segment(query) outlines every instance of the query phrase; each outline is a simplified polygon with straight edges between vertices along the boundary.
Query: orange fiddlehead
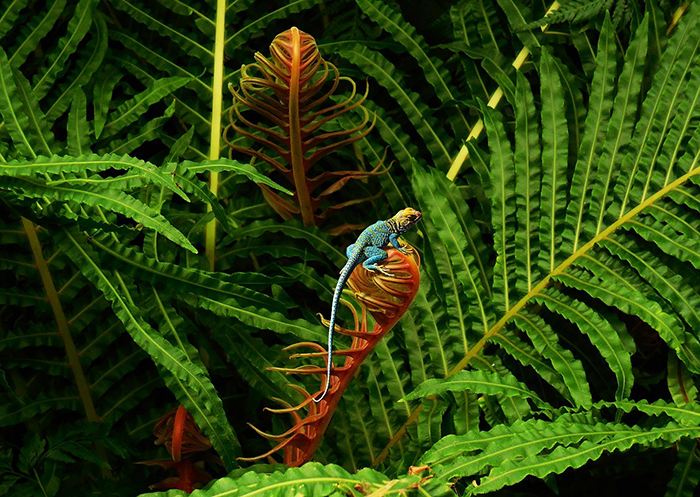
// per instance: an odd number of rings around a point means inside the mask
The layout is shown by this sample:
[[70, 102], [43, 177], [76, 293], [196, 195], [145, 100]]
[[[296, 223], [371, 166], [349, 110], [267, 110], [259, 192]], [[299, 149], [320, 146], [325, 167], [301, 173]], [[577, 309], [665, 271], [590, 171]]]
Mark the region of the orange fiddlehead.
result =
[[[242, 67], [239, 88], [228, 85], [233, 97], [229, 124], [224, 133], [224, 139], [231, 149], [254, 157], [268, 164], [295, 186], [294, 203], [284, 199], [267, 187], [262, 186], [264, 195], [272, 207], [286, 220], [300, 214], [305, 225], [316, 225], [325, 218], [327, 212], [316, 214], [325, 197], [343, 187], [349, 179], [357, 179], [380, 174], [381, 162], [373, 171], [327, 171], [309, 179], [308, 174], [313, 165], [338, 148], [351, 144], [368, 134], [374, 125], [362, 104], [367, 94], [356, 100], [356, 85], [350, 78], [340, 76], [336, 67], [322, 58], [313, 37], [294, 27], [276, 36], [270, 47], [270, 59], [259, 53], [254, 54], [256, 62]], [[364, 120], [357, 127], [331, 132], [324, 132], [321, 127], [353, 109], [362, 110]], [[330, 99], [338, 88], [340, 81], [350, 82], [351, 94], [338, 104]], [[227, 139], [230, 128], [256, 144], [258, 148], [236, 145]], [[322, 185], [327, 185], [319, 195], [312, 196]], [[257, 115], [254, 119], [244, 113], [247, 109]]]
[[[291, 414], [294, 424], [291, 429], [280, 435], [267, 434], [252, 426], [261, 436], [279, 442], [270, 451], [257, 457], [240, 459], [250, 461], [261, 459], [282, 450], [285, 464], [292, 466], [299, 466], [310, 460], [319, 444], [341, 397], [360, 365], [378, 343], [394, 326], [410, 306], [418, 290], [420, 280], [418, 255], [410, 245], [404, 244], [405, 254], [392, 248], [388, 250], [388, 258], [381, 264], [391, 275], [368, 271], [359, 265], [348, 279], [348, 286], [361, 306], [361, 317], [350, 305], [354, 318], [354, 330], [346, 329], [336, 325], [336, 332], [353, 338], [349, 349], [336, 351], [335, 356], [345, 356], [344, 365], [333, 367], [331, 373], [331, 386], [326, 397], [317, 404], [312, 399], [322, 392], [323, 388], [312, 394], [295, 385], [288, 385], [302, 394], [304, 400], [294, 407], [279, 399], [275, 399], [284, 407], [280, 409], [267, 409], [273, 412]], [[293, 354], [290, 358], [305, 359], [327, 356], [326, 349], [319, 344], [307, 342], [291, 345], [287, 350], [307, 348], [313, 352]], [[322, 386], [325, 382], [326, 368], [322, 366], [305, 365], [297, 368], [273, 368], [288, 374], [314, 374], [320, 377]], [[376, 320], [371, 332], [367, 328], [367, 312]], [[322, 319], [323, 323], [328, 326], [328, 320]]]
[[182, 405], [165, 414], [156, 424], [153, 431], [157, 445], [163, 445], [172, 456], [172, 460], [165, 460], [143, 461], [138, 464], [153, 466], [160, 466], [167, 469], [176, 469], [178, 477], [169, 477], [150, 487], [152, 489], [179, 489], [189, 493], [203, 486], [212, 479], [208, 473], [194, 463], [200, 460], [209, 460], [221, 465], [221, 461], [219, 458], [203, 453], [212, 447], [210, 440], [202, 433], [192, 417]]

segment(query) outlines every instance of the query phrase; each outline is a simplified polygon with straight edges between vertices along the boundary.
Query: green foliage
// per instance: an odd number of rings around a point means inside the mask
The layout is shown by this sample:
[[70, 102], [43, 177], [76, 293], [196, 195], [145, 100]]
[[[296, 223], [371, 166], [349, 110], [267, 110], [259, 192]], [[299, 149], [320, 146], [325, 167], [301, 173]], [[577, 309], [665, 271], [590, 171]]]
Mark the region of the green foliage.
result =
[[[546, 16], [549, 5], [506, 0], [425, 4], [371, 0], [194, 2], [127, 0], [6, 0], [0, 10], [0, 491], [4, 495], [88, 495], [139, 495], [167, 473], [135, 462], [170, 458], [165, 449], [153, 447], [152, 428], [170, 409], [183, 404], [213, 445], [205, 466], [215, 481], [194, 495], [380, 494], [467, 495], [496, 491], [541, 496], [556, 487], [561, 495], [583, 495], [611, 480], [644, 482], [644, 492], [690, 495], [700, 482], [696, 442], [700, 417], [697, 382], [700, 366], [700, 16], [697, 5], [620, 1], [566, 2]], [[371, 79], [364, 107], [377, 118], [374, 131], [317, 163], [330, 178], [351, 168], [370, 172], [386, 154], [387, 174], [349, 182], [333, 196], [343, 210], [330, 209], [318, 229], [278, 217], [258, 184], [288, 196], [288, 180], [260, 161], [221, 147], [219, 141], [232, 104], [226, 85], [237, 86], [241, 67], [293, 24], [316, 38], [321, 55], [358, 84]], [[267, 368], [294, 366], [284, 348], [300, 341], [325, 342], [326, 331], [315, 314], [326, 314], [345, 249], [362, 228], [408, 204], [423, 211], [423, 221], [407, 238], [420, 251], [422, 282], [412, 307], [363, 365], [340, 402], [313, 463], [297, 468], [246, 464], [235, 459], [271, 449], [246, 423], [277, 434], [289, 429], [286, 417], [261, 415], [263, 409], [302, 400], [290, 384], [313, 391], [317, 384]], [[322, 125], [320, 135], [341, 136], [365, 118], [358, 109]], [[348, 98], [350, 85], [338, 85], [333, 104]], [[243, 148], [254, 144], [233, 131], [227, 138]], [[341, 308], [339, 324], [350, 325], [353, 316]], [[175, 490], [148, 495], [184, 495]]]
[[[196, 495], [211, 497], [229, 495], [255, 495], [286, 496], [293, 492], [303, 495], [331, 496], [341, 492], [345, 495], [359, 496], [390, 489], [395, 492], [404, 493], [412, 489], [426, 495], [439, 497], [453, 495], [448, 487], [443, 483], [433, 480], [422, 481], [421, 475], [412, 475], [397, 479], [391, 479], [376, 471], [366, 468], [354, 474], [349, 473], [341, 467], [333, 464], [325, 465], [310, 463], [300, 468], [288, 468], [280, 469], [266, 465], [254, 466], [245, 472], [238, 470], [219, 480], [205, 491], [200, 492]], [[184, 492], [170, 492], [164, 493], [152, 493], [143, 495], [150, 497], [186, 495]]]

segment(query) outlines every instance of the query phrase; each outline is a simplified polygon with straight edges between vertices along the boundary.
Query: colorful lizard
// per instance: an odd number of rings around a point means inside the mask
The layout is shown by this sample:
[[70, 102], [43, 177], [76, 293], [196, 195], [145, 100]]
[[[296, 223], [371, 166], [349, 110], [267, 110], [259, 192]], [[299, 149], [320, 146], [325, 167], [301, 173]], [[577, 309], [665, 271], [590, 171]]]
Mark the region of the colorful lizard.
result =
[[346, 251], [348, 260], [342, 269], [334, 293], [328, 335], [328, 348], [326, 380], [324, 391], [318, 399], [314, 398], [314, 402], [320, 402], [329, 391], [332, 365], [332, 348], [335, 323], [340, 296], [345, 285], [353, 270], [361, 263], [365, 269], [379, 272], [383, 274], [391, 275], [384, 269], [376, 265], [387, 258], [387, 254], [383, 248], [391, 244], [403, 253], [405, 251], [397, 238], [406, 232], [422, 218], [422, 213], [408, 206], [386, 221], [379, 221], [368, 227], [360, 234], [355, 243], [349, 246]]

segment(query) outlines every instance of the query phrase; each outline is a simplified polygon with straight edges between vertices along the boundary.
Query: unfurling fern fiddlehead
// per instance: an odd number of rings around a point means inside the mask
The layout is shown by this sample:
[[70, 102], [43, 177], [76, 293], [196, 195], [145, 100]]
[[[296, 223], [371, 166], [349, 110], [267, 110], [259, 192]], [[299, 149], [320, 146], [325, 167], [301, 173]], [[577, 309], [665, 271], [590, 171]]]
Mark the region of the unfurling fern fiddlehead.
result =
[[[353, 313], [355, 324], [355, 330], [336, 327], [338, 333], [354, 337], [350, 349], [337, 351], [336, 355], [347, 357], [343, 365], [332, 369], [331, 387], [324, 399], [315, 404], [313, 400], [324, 388], [312, 394], [297, 386], [288, 385], [303, 395], [304, 400], [296, 406], [291, 406], [287, 402], [277, 399], [285, 407], [281, 409], [267, 409], [273, 412], [292, 414], [295, 424], [291, 429], [280, 435], [267, 434], [252, 426], [260, 434], [266, 438], [280, 442], [266, 454], [251, 458], [239, 458], [250, 461], [260, 459], [284, 449], [284, 463], [290, 466], [299, 466], [310, 461], [331, 419], [339, 400], [361, 364], [379, 342], [393, 327], [408, 309], [417, 293], [420, 281], [419, 269], [420, 261], [417, 253], [410, 245], [404, 244], [406, 254], [394, 249], [388, 249], [388, 258], [382, 265], [391, 275], [366, 270], [361, 265], [352, 272], [347, 284], [362, 307], [361, 320], [357, 315], [354, 308], [348, 305]], [[291, 358], [306, 358], [325, 357], [328, 353], [321, 345], [310, 342], [302, 342], [289, 346], [286, 350], [307, 347], [316, 351], [309, 353], [292, 355]], [[278, 371], [297, 374], [315, 374], [321, 376], [321, 385], [325, 384], [326, 367], [308, 365], [297, 368], [273, 368]], [[367, 328], [367, 311], [376, 321], [371, 332]], [[307, 406], [308, 410], [306, 417], [302, 417], [298, 412]], [[323, 318], [324, 325], [329, 326], [328, 322]]]
[[[239, 90], [228, 85], [234, 99], [230, 114], [231, 123], [225, 130], [224, 137], [231, 149], [262, 160], [284, 176], [295, 188], [295, 205], [263, 186], [263, 191], [270, 205], [286, 220], [300, 213], [305, 226], [317, 225], [330, 212], [349, 205], [345, 203], [333, 206], [320, 214], [316, 214], [324, 198], [343, 187], [349, 179], [357, 179], [379, 174], [380, 163], [373, 171], [326, 171], [313, 178], [307, 176], [311, 168], [319, 161], [338, 148], [352, 144], [368, 134], [374, 125], [367, 110], [361, 106], [368, 92], [356, 100], [356, 84], [349, 78], [340, 76], [336, 67], [322, 58], [313, 37], [293, 27], [275, 37], [270, 47], [270, 60], [259, 53], [255, 54], [256, 63], [242, 66]], [[364, 117], [362, 123], [351, 129], [327, 131], [323, 127], [340, 116], [355, 109], [362, 110]], [[262, 146], [263, 150], [234, 144], [228, 138], [229, 128]], [[337, 104], [331, 100], [342, 80], [353, 85], [350, 94]], [[253, 111], [261, 120], [255, 122], [243, 114], [245, 108]], [[330, 181], [334, 182], [313, 198], [313, 192]], [[324, 91], [327, 82], [331, 87]]]
[[167, 469], [176, 469], [178, 477], [170, 477], [151, 486], [151, 488], [178, 489], [189, 493], [211, 481], [211, 476], [194, 462], [206, 459], [222, 465], [221, 459], [210, 455], [205, 452], [212, 448], [211, 442], [201, 431], [192, 417], [184, 407], [181, 405], [167, 413], [157, 422], [153, 430], [156, 445], [163, 445], [172, 456], [172, 460], [161, 460], [145, 461], [137, 463], [150, 466], [160, 466]]

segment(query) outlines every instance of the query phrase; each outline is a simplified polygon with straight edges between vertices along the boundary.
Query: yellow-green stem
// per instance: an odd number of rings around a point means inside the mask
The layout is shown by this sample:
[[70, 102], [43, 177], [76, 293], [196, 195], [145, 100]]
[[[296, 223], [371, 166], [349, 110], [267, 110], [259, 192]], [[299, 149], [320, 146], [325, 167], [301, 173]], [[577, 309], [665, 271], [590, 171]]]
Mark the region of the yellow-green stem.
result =
[[[482, 120], [480, 119], [472, 129], [451, 166], [447, 174], [447, 178], [453, 182], [469, 155], [468, 149], [466, 143], [471, 140], [479, 137], [484, 128]], [[512, 64], [515, 69], [519, 70], [530, 55], [530, 50], [524, 46]], [[495, 108], [503, 97], [503, 91], [499, 86], [491, 96], [487, 105], [492, 108]], [[556, 10], [561, 6], [556, 0], [550, 7], [546, 13], [547, 15]], [[546, 30], [547, 26], [543, 26], [542, 31]]]
[[447, 375], [448, 377], [464, 369], [471, 359], [483, 348], [487, 341], [502, 329], [507, 323], [512, 318], [535, 296], [539, 293], [548, 285], [552, 278], [560, 274], [567, 269], [597, 244], [612, 235], [615, 231], [642, 211], [673, 190], [677, 188], [691, 177], [700, 173], [700, 168], [696, 168], [682, 176], [653, 195], [619, 218], [607, 228], [578, 249], [569, 257], [545, 277], [535, 286], [518, 302], [509, 309], [498, 322], [493, 325], [465, 356]]
[[80, 362], [79, 355], [69, 329], [69, 324], [62, 307], [59, 296], [43, 254], [42, 248], [36, 232], [36, 226], [26, 218], [21, 219], [44, 287], [57, 324], [58, 330], [64, 344], [68, 361], [76, 382], [79, 394], [85, 410], [88, 421], [97, 423], [99, 420], [85, 375]]
[[[225, 25], [226, 0], [217, 0], [217, 8], [214, 57], [214, 73], [212, 89], [212, 111], [210, 145], [209, 159], [216, 160], [220, 158], [221, 125], [223, 90], [224, 29]], [[216, 219], [212, 219], [206, 226], [205, 239], [205, 250], [206, 256], [209, 261], [210, 270], [214, 272], [216, 257], [216, 230], [217, 224]], [[209, 188], [214, 197], [218, 197], [219, 172], [210, 172]], [[211, 206], [208, 206], [208, 211], [211, 211]]]

